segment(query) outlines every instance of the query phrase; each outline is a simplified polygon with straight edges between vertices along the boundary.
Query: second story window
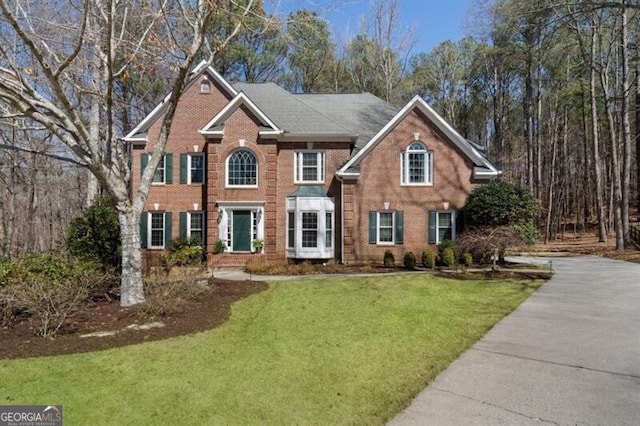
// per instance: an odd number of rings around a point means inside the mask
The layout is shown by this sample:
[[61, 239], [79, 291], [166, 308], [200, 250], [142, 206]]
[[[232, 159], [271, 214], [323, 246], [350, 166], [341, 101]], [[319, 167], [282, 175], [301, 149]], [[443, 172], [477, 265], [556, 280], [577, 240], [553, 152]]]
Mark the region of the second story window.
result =
[[193, 184], [204, 183], [204, 154], [189, 154], [188, 157], [188, 173], [189, 179], [188, 183]]
[[[173, 154], [169, 153], [163, 155], [159, 163], [152, 180], [152, 184], [172, 184], [172, 173], [173, 171], [172, 166]], [[146, 168], [150, 160], [150, 155], [146, 153], [142, 153], [140, 157], [140, 164], [141, 176]]]
[[204, 183], [205, 175], [205, 155], [201, 153], [191, 153], [187, 154], [180, 154], [180, 184], [200, 184]]
[[152, 182], [155, 183], [165, 183], [165, 163], [166, 159], [164, 155], [160, 161], [154, 175]]
[[325, 173], [325, 153], [321, 151], [303, 151], [295, 153], [295, 183], [324, 183]]
[[249, 186], [253, 187], [257, 186], [258, 168], [257, 160], [255, 156], [251, 151], [245, 150], [236, 150], [228, 157], [227, 164], [227, 186], [234, 187], [238, 187]]
[[402, 153], [401, 164], [402, 162], [402, 184], [407, 185], [431, 185], [433, 181], [433, 153], [426, 148], [424, 144], [416, 141], [410, 144], [406, 151]]

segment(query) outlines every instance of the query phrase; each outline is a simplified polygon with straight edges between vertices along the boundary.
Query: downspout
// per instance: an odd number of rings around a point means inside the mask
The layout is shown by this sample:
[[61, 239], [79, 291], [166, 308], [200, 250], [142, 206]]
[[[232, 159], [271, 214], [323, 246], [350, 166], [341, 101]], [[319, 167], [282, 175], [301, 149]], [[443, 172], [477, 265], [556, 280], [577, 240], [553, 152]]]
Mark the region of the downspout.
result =
[[344, 265], [344, 251], [345, 247], [344, 240], [344, 182], [342, 178], [338, 173], [336, 176], [340, 182], [341, 188], [340, 186], [341, 192], [340, 201], [341, 233], [341, 254], [340, 263]]

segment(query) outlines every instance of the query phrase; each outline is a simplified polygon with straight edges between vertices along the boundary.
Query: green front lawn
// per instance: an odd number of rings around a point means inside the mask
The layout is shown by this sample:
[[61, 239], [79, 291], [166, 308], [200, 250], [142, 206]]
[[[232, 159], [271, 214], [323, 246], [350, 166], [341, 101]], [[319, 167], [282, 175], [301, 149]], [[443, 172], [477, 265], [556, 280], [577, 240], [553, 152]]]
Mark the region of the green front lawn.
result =
[[219, 424], [230, 425], [268, 424], [382, 424], [410, 402], [413, 396], [502, 317], [513, 310], [539, 286], [542, 282], [502, 281], [454, 281], [416, 273], [410, 275], [296, 280], [271, 284], [269, 289], [235, 304], [230, 320], [219, 328], [198, 334], [94, 353], [44, 358], [0, 361], [0, 404], [63, 404], [65, 425]]

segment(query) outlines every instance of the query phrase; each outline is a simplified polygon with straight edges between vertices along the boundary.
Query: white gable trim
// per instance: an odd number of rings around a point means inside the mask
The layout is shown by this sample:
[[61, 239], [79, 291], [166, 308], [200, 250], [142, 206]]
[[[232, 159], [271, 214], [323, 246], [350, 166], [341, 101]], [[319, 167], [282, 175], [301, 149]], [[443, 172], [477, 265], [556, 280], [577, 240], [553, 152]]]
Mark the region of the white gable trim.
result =
[[427, 116], [436, 126], [441, 131], [448, 137], [450, 141], [460, 149], [464, 155], [476, 165], [489, 171], [477, 174], [474, 170], [474, 178], [490, 178], [499, 176], [500, 172], [448, 123], [438, 114], [419, 96], [416, 96], [408, 103], [355, 155], [337, 172], [337, 176], [353, 176], [355, 172], [348, 172], [349, 168], [356, 166], [413, 110], [417, 108]]
[[203, 135], [220, 135], [220, 130], [209, 130], [219, 125], [224, 124], [225, 120], [234, 112], [243, 105], [247, 106], [254, 115], [264, 124], [271, 128], [268, 130], [264, 130], [260, 132], [261, 134], [272, 135], [278, 135], [282, 133], [282, 131], [242, 92], [240, 92], [211, 120], [203, 128], [199, 130], [199, 133]]
[[[147, 136], [142, 137], [139, 135], [146, 132], [151, 126], [165, 111], [167, 107], [167, 102], [171, 95], [170, 91], [163, 99], [140, 123], [122, 139], [127, 142], [134, 143], [147, 142]], [[214, 81], [221, 85], [230, 96], [236, 96], [238, 92], [212, 67], [207, 65], [207, 61], [201, 61], [193, 70], [190, 74], [190, 81], [186, 84], [185, 91], [197, 80], [197, 77], [206, 71]]]

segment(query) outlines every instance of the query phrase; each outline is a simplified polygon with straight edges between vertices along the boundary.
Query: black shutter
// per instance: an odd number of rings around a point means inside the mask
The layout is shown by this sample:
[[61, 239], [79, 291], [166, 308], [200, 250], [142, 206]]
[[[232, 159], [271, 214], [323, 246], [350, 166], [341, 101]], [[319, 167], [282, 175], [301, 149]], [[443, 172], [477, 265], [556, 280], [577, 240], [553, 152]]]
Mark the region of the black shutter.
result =
[[437, 240], [437, 212], [435, 211], [429, 211], [428, 230], [428, 243], [431, 244], [436, 244]]
[[173, 154], [165, 154], [165, 183], [168, 184], [172, 184], [173, 180]]
[[377, 242], [377, 212], [375, 211], [370, 211], [369, 214], [369, 243], [372, 244], [376, 244]]
[[171, 248], [172, 244], [172, 213], [170, 212], [165, 212], [164, 216], [165, 240], [165, 249]]
[[140, 159], [140, 175], [142, 176], [143, 173], [148, 163], [149, 158], [149, 154], [146, 153], [142, 153]]
[[188, 158], [187, 154], [180, 154], [180, 179], [179, 183], [182, 184], [187, 184], [188, 182]]
[[147, 248], [147, 234], [148, 218], [148, 214], [147, 212], [143, 212], [140, 217], [140, 225], [139, 223], [140, 232], [141, 248]]
[[180, 212], [179, 215], [179, 236], [183, 237], [187, 237], [187, 212]]
[[455, 232], [453, 236], [452, 234], [453, 239], [455, 240], [459, 234], [461, 234], [464, 230], [464, 211], [462, 210], [457, 210], [454, 212], [455, 218], [454, 217], [455, 223]]
[[395, 213], [394, 228], [395, 226], [394, 233], [394, 242], [397, 244], [403, 244], [404, 240], [403, 241], [404, 225], [404, 216], [403, 211], [396, 211]]

